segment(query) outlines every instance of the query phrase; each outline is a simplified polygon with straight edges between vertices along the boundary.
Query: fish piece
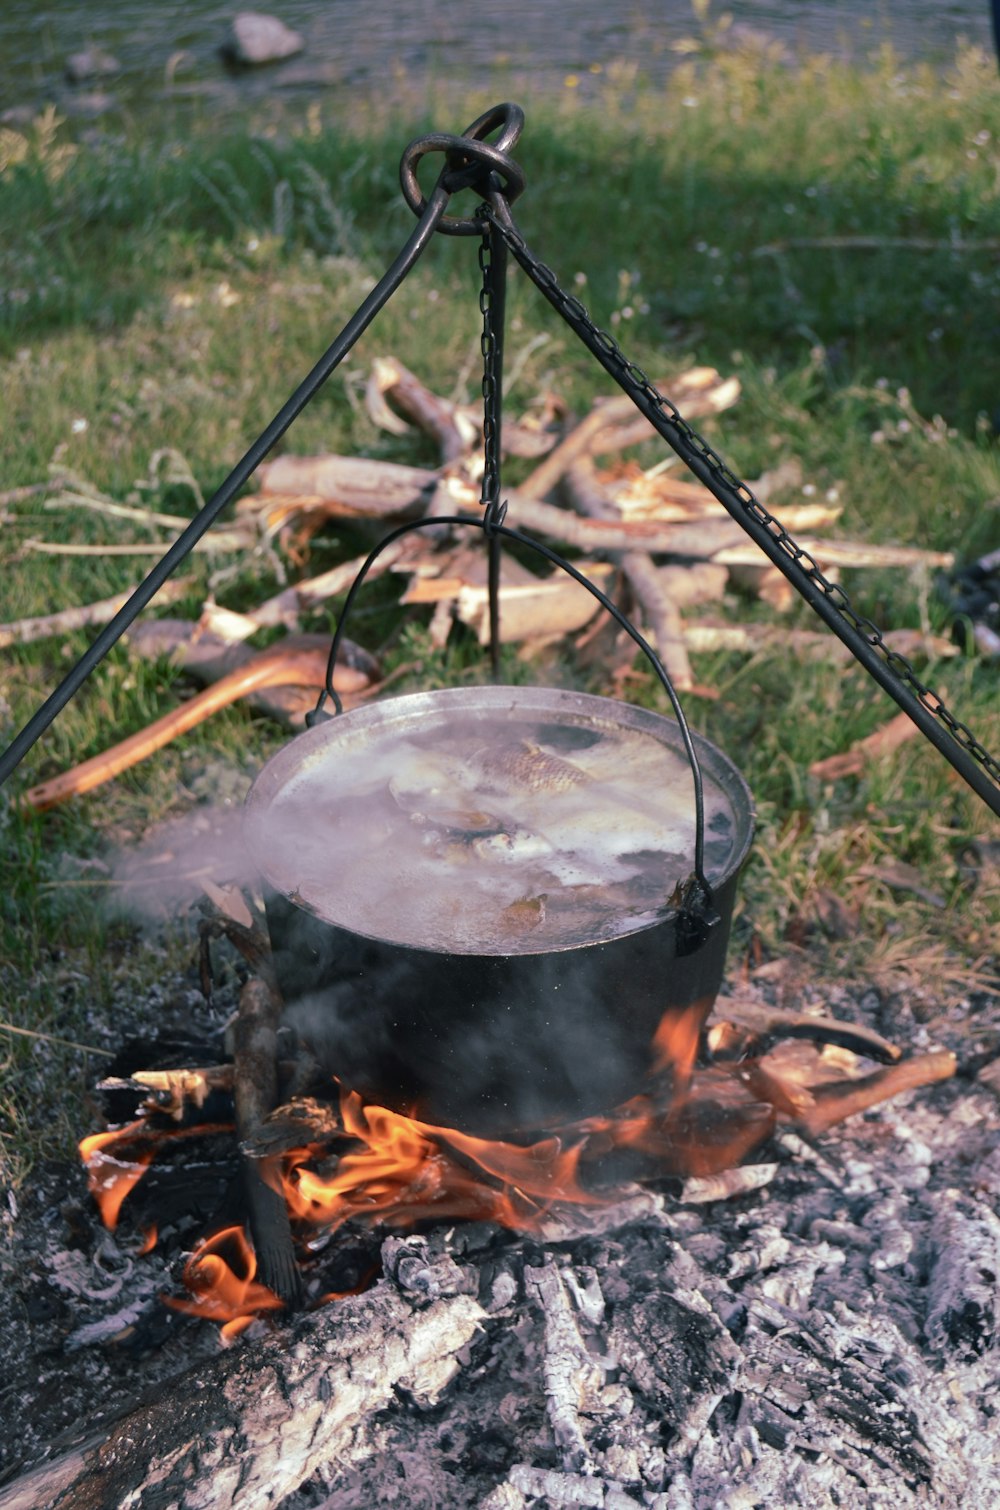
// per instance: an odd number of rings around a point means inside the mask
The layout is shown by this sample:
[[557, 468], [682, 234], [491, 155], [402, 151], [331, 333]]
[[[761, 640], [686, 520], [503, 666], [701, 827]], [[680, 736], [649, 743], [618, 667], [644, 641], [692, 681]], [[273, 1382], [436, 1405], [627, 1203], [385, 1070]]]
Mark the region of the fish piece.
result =
[[438, 808], [427, 806], [410, 814], [411, 818], [445, 831], [469, 842], [478, 836], [497, 835], [504, 833], [509, 826], [505, 820], [485, 811]]
[[588, 782], [590, 778], [580, 766], [548, 751], [530, 741], [522, 739], [480, 749], [471, 757], [477, 771], [489, 781], [498, 784], [501, 790], [519, 788], [534, 792], [561, 792]]
[[520, 863], [549, 856], [553, 849], [552, 844], [539, 834], [519, 829], [511, 833], [510, 829], [474, 838], [472, 846], [476, 854], [483, 860], [497, 860], [509, 863]]
[[547, 894], [542, 893], [537, 896], [519, 898], [503, 909], [500, 915], [503, 932], [509, 936], [520, 936], [532, 931], [545, 921]]

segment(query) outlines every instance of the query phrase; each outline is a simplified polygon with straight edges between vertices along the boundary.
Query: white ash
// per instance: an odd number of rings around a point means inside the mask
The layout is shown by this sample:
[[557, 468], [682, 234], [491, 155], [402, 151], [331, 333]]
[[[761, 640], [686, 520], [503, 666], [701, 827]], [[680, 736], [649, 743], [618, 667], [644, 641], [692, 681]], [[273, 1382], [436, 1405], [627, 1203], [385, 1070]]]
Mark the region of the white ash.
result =
[[[604, 1233], [554, 1227], [556, 1249], [513, 1244], [502, 1276], [519, 1298], [494, 1316], [478, 1354], [454, 1381], [443, 1418], [403, 1412], [372, 1436], [370, 1458], [337, 1476], [320, 1501], [303, 1488], [282, 1510], [386, 1502], [394, 1491], [417, 1510], [443, 1504], [479, 1510], [522, 1510], [539, 1504], [655, 1507], [659, 1510], [749, 1510], [774, 1505], [822, 1510], [983, 1506], [1000, 1503], [1000, 1449], [991, 1420], [999, 1381], [997, 1219], [979, 1180], [1000, 1165], [990, 1094], [955, 1083], [865, 1116], [823, 1139], [824, 1166], [785, 1160], [769, 1186], [714, 1205], [682, 1207], [664, 1194]], [[435, 1472], [430, 1490], [397, 1473], [396, 1455], [421, 1443]], [[487, 1291], [496, 1276], [481, 1254], [455, 1255], [460, 1267], [476, 1259]], [[531, 1274], [558, 1275], [546, 1308]]]
[[[476, 1295], [486, 1315], [468, 1348], [427, 1376], [407, 1381], [358, 1424], [354, 1448], [281, 1501], [281, 1510], [401, 1503], [413, 1510], [526, 1510], [540, 1503], [532, 1488], [547, 1484], [545, 1504], [571, 1503], [583, 1484], [596, 1504], [683, 1510], [776, 1506], [814, 1510], [953, 1510], [1000, 1504], [1000, 1451], [993, 1414], [1000, 1382], [1000, 1220], [1000, 1147], [994, 1091], [967, 1079], [943, 1084], [862, 1116], [822, 1137], [814, 1160], [790, 1138], [768, 1158], [778, 1165], [768, 1185], [707, 1204], [680, 1204], [678, 1184], [626, 1193], [614, 1208], [553, 1210], [535, 1236], [517, 1237], [482, 1224], [443, 1223], [386, 1240], [383, 1259], [390, 1285], [418, 1319], [438, 1294]], [[147, 1355], [130, 1354], [123, 1342], [66, 1348], [67, 1337], [130, 1330], [130, 1309], [151, 1286], [174, 1287], [156, 1254], [139, 1258], [121, 1238], [119, 1268], [90, 1219], [73, 1214], [48, 1177], [25, 1191], [3, 1268], [10, 1323], [0, 1333], [5, 1385], [0, 1433], [7, 1468], [37, 1460], [59, 1431], [134, 1399], [148, 1386], [182, 1391], [184, 1369], [219, 1346], [212, 1326], [184, 1319]], [[559, 1319], [554, 1323], [530, 1272], [547, 1274]], [[346, 1323], [363, 1298], [340, 1301]], [[295, 1320], [286, 1323], [290, 1347], [298, 1346]], [[78, 1204], [83, 1174], [73, 1175]]]

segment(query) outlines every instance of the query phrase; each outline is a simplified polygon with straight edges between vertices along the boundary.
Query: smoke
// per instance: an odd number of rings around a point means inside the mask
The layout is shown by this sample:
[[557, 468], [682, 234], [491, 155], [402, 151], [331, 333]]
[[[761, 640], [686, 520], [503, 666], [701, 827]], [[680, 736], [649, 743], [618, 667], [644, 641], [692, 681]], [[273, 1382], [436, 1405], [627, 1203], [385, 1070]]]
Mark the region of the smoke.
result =
[[159, 824], [149, 830], [140, 842], [118, 852], [112, 866], [110, 904], [114, 911], [145, 922], [158, 923], [181, 916], [202, 901], [208, 888], [232, 884], [257, 890], [260, 881], [245, 842], [242, 807], [204, 806]]
[[[362, 742], [340, 742], [307, 758], [266, 808], [254, 809], [251, 843], [270, 882], [323, 917], [364, 934], [408, 946], [471, 954], [538, 953], [608, 939], [651, 925], [664, 913], [670, 893], [693, 869], [694, 822], [691, 772], [684, 757], [650, 736], [618, 728], [596, 730], [496, 714], [402, 736], [391, 727]], [[707, 781], [708, 873], [721, 877], [734, 847], [732, 811], [721, 788]]]

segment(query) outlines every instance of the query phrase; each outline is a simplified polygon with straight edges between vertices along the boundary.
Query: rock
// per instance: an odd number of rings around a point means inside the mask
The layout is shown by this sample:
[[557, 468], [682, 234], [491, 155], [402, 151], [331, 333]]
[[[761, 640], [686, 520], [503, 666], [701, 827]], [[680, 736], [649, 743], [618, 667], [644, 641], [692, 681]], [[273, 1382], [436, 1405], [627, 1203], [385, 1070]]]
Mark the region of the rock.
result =
[[73, 83], [81, 83], [98, 78], [104, 78], [119, 74], [121, 66], [117, 59], [99, 47], [90, 47], [69, 57], [66, 62], [65, 73], [68, 80]]
[[230, 61], [241, 66], [257, 66], [282, 60], [303, 51], [304, 43], [302, 36], [275, 17], [261, 13], [243, 12], [232, 19], [221, 47], [222, 54]]

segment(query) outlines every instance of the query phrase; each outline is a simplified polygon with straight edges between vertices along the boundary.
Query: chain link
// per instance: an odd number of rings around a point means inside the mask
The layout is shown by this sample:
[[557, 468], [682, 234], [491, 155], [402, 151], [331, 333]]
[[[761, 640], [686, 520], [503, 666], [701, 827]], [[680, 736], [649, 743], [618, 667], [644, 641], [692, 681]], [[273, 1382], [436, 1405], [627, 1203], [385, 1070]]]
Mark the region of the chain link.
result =
[[496, 329], [493, 288], [493, 266], [491, 254], [491, 234], [488, 227], [479, 246], [479, 263], [482, 274], [479, 305], [483, 318], [481, 349], [483, 360], [482, 394], [484, 403], [483, 415], [484, 463], [481, 493], [481, 502], [485, 509], [485, 520], [490, 529], [502, 523], [506, 509], [500, 506], [500, 487], [501, 383], [498, 377], [502, 360], [502, 333]]
[[644, 371], [625, 356], [615, 339], [595, 324], [582, 302], [561, 288], [553, 271], [533, 255], [515, 227], [486, 208], [486, 212], [518, 260], [577, 334], [584, 334], [603, 352], [621, 386], [633, 394], [637, 393], [662, 416], [681, 443], [677, 449], [694, 453], [731, 494], [735, 495], [746, 514], [767, 530], [786, 557], [828, 601], [839, 616], [877, 652], [892, 675], [924, 708], [942, 723], [954, 740], [1000, 785], [1000, 762], [986, 750], [967, 725], [958, 720], [933, 690], [921, 681], [910, 662], [887, 644], [882, 630], [857, 610], [842, 587], [826, 578], [812, 554], [798, 545], [778, 518], [769, 512], [749, 488], [683, 417], [671, 401], [657, 390]]

